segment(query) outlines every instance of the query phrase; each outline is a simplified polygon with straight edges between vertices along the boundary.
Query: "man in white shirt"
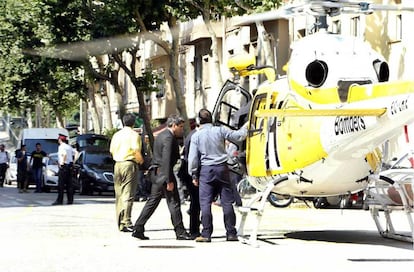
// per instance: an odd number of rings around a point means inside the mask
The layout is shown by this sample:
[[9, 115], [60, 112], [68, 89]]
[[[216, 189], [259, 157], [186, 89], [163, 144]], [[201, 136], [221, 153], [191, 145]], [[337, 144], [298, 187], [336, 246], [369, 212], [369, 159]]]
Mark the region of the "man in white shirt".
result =
[[7, 151], [5, 150], [5, 146], [4, 144], [0, 144], [0, 187], [3, 187], [3, 185], [5, 178], [6, 172], [9, 165], [9, 155]]
[[71, 177], [71, 169], [73, 165], [73, 161], [74, 155], [73, 149], [67, 142], [67, 136], [59, 134], [58, 141], [59, 142], [58, 155], [59, 170], [58, 177], [58, 196], [56, 201], [51, 205], [62, 205], [63, 203], [64, 191], [66, 187], [67, 194], [67, 204], [73, 204], [73, 199], [74, 191], [72, 182]]

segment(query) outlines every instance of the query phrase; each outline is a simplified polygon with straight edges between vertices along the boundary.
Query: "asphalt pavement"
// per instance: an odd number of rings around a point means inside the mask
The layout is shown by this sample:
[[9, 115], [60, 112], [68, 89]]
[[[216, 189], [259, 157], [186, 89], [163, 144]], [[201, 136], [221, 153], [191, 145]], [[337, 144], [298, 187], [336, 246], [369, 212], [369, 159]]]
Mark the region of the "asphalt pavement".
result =
[[[368, 211], [352, 209], [341, 210], [333, 209], [313, 209], [299, 202], [287, 208], [274, 208], [268, 203], [259, 226], [258, 248], [239, 242], [226, 242], [221, 208], [213, 204], [214, 231], [211, 243], [197, 243], [193, 241], [177, 241], [171, 224], [169, 212], [164, 200], [147, 223], [145, 235], [151, 238], [147, 241], [136, 240], [128, 233], [119, 232], [115, 222], [115, 207], [113, 195], [80, 196], [76, 193], [74, 205], [50, 206], [56, 198], [56, 192], [46, 193], [33, 193], [33, 187], [26, 193], [18, 193], [15, 182], [0, 189], [0, 272], [9, 272], [102, 271], [195, 271], [199, 272], [246, 271], [411, 271], [414, 266], [414, 252], [412, 243], [395, 241], [383, 238], [379, 235]], [[145, 203], [135, 201], [132, 215], [133, 221], [137, 218]], [[244, 234], [249, 235], [255, 223], [254, 215], [249, 215]], [[187, 212], [190, 203], [186, 202], [182, 207], [184, 223], [188, 228], [189, 219]], [[396, 227], [407, 228], [404, 216], [397, 215]], [[241, 216], [237, 212], [237, 220], [239, 225]]]
[[[287, 271], [323, 271], [328, 270], [341, 271], [389, 271], [398, 268], [412, 268], [414, 264], [413, 244], [391, 240], [380, 237], [368, 211], [358, 210], [321, 210], [307, 207], [302, 204], [295, 204], [288, 208], [277, 208], [267, 205], [259, 229], [258, 248], [239, 242], [226, 242], [221, 208], [213, 205], [214, 231], [211, 243], [197, 243], [193, 241], [177, 241], [171, 224], [169, 212], [166, 203], [162, 202], [147, 224], [145, 234], [151, 238], [147, 241], [136, 240], [128, 233], [118, 232], [115, 220], [115, 210], [114, 199], [112, 195], [81, 196], [76, 193], [74, 205], [50, 206], [56, 197], [56, 193], [34, 193], [32, 188], [29, 193], [19, 194], [14, 184], [0, 189], [0, 271], [146, 271], [257, 271], [264, 270]], [[133, 221], [137, 218], [144, 204], [143, 202], [134, 202]], [[254, 224], [254, 217], [248, 217], [245, 234], [250, 233]], [[186, 212], [189, 207], [188, 201], [182, 207], [184, 222], [187, 227], [189, 220]]]

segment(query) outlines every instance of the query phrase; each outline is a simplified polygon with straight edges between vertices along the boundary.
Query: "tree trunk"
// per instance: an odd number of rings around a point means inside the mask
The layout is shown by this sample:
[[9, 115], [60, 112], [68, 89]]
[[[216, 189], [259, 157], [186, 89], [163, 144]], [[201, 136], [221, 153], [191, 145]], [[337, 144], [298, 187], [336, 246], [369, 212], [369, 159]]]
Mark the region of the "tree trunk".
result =
[[[93, 125], [94, 132], [99, 134], [101, 129], [100, 125], [99, 118], [96, 108], [95, 95], [94, 96], [95, 90], [93, 84], [89, 84], [88, 91], [88, 99], [87, 101], [88, 105], [87, 109], [88, 108], [90, 112]], [[85, 124], [86, 124], [85, 128], [85, 132], [88, 133], [87, 120], [85, 120]]]
[[118, 117], [121, 118], [125, 115], [125, 106], [123, 103], [123, 99], [124, 91], [118, 83], [119, 71], [119, 65], [117, 65], [117, 69], [114, 69], [111, 73], [111, 82], [114, 88], [115, 94], [116, 107], [118, 111]]
[[60, 128], [64, 128], [64, 120], [62, 114], [56, 110], [55, 109], [56, 123], [57, 127]]
[[220, 60], [218, 53], [218, 49], [217, 36], [215, 32], [211, 23], [210, 16], [210, 11], [208, 10], [203, 10], [203, 20], [210, 35], [212, 43], [211, 45], [211, 49], [213, 61], [214, 70], [216, 74], [215, 80], [217, 80], [218, 84], [218, 86], [222, 86], [223, 82], [221, 70]]
[[271, 43], [270, 38], [269, 40], [269, 35], [266, 30], [263, 24], [263, 22], [256, 22], [256, 26], [258, 34], [258, 38], [261, 43], [263, 52], [264, 53], [263, 60], [265, 60], [265, 64], [264, 62], [263, 65], [271, 66], [272, 67], [277, 68], [275, 65], [275, 58], [272, 50]]
[[[135, 50], [131, 54], [132, 57], [131, 66], [129, 67], [124, 63], [119, 55], [114, 54], [113, 57], [116, 63], [118, 63], [128, 76], [136, 90], [139, 107], [139, 116], [143, 119], [143, 123], [145, 131], [149, 138], [151, 147], [153, 147], [154, 139], [150, 122], [146, 107], [144, 96], [145, 86], [141, 86], [141, 85], [136, 74], [135, 68], [137, 57]], [[120, 115], [121, 118], [124, 115]]]
[[[186, 105], [185, 100], [183, 94], [182, 87], [181, 83], [179, 79], [179, 35], [177, 31], [170, 31], [172, 35], [172, 45], [170, 55], [169, 53], [170, 67], [169, 74], [172, 80], [172, 85], [174, 90], [176, 101], [177, 108], [181, 117], [186, 121], [184, 125], [184, 135], [188, 134], [190, 130], [190, 126], [186, 109]], [[176, 18], [174, 17], [170, 19], [169, 24], [170, 30], [173, 30], [177, 28]]]
[[148, 135], [150, 143], [151, 148], [153, 147], [154, 139], [150, 122], [149, 116], [147, 112], [146, 107], [144, 95], [145, 89], [142, 88], [136, 80], [133, 83], [134, 87], [135, 85], [139, 106], [139, 116], [143, 119], [144, 131], [145, 134]]
[[26, 110], [26, 117], [28, 128], [32, 128], [33, 126], [33, 122], [31, 114], [31, 110], [32, 109], [28, 108]]
[[113, 127], [111, 112], [110, 102], [107, 93], [107, 88], [105, 83], [104, 92], [102, 96], [101, 95], [102, 107], [102, 131], [101, 133], [106, 130], [111, 130]]

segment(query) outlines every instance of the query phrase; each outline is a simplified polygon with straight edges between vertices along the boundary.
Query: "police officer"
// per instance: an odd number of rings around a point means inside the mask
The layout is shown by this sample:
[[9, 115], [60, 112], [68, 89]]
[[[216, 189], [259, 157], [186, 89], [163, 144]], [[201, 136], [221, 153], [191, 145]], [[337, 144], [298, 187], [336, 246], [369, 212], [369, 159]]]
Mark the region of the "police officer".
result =
[[62, 205], [63, 203], [64, 191], [66, 187], [67, 199], [67, 204], [73, 204], [73, 199], [74, 191], [71, 176], [71, 170], [73, 163], [74, 153], [73, 149], [67, 142], [67, 136], [63, 135], [64, 134], [59, 134], [58, 141], [59, 145], [58, 152], [58, 161], [59, 165], [58, 182], [58, 196], [56, 200], [52, 205]]

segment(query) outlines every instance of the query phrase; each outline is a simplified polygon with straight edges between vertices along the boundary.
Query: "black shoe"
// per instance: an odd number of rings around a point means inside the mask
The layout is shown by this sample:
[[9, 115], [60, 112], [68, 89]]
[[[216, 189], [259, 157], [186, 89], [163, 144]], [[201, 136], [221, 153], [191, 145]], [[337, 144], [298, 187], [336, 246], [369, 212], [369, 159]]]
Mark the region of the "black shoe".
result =
[[149, 237], [147, 237], [141, 232], [134, 232], [136, 231], [132, 232], [132, 237], [139, 238], [137, 239], [144, 240], [149, 240]]
[[133, 226], [125, 226], [119, 231], [126, 232], [133, 232], [134, 230], [133, 231]]
[[198, 237], [202, 235], [200, 233], [196, 233], [194, 234], [190, 234], [191, 239], [194, 240]]
[[177, 235], [176, 239], [179, 240], [193, 240], [189, 233], [185, 232], [179, 235]]
[[237, 235], [228, 235], [226, 239], [226, 241], [239, 241]]
[[56, 201], [51, 204], [52, 205], [63, 205], [63, 203], [61, 202]]

